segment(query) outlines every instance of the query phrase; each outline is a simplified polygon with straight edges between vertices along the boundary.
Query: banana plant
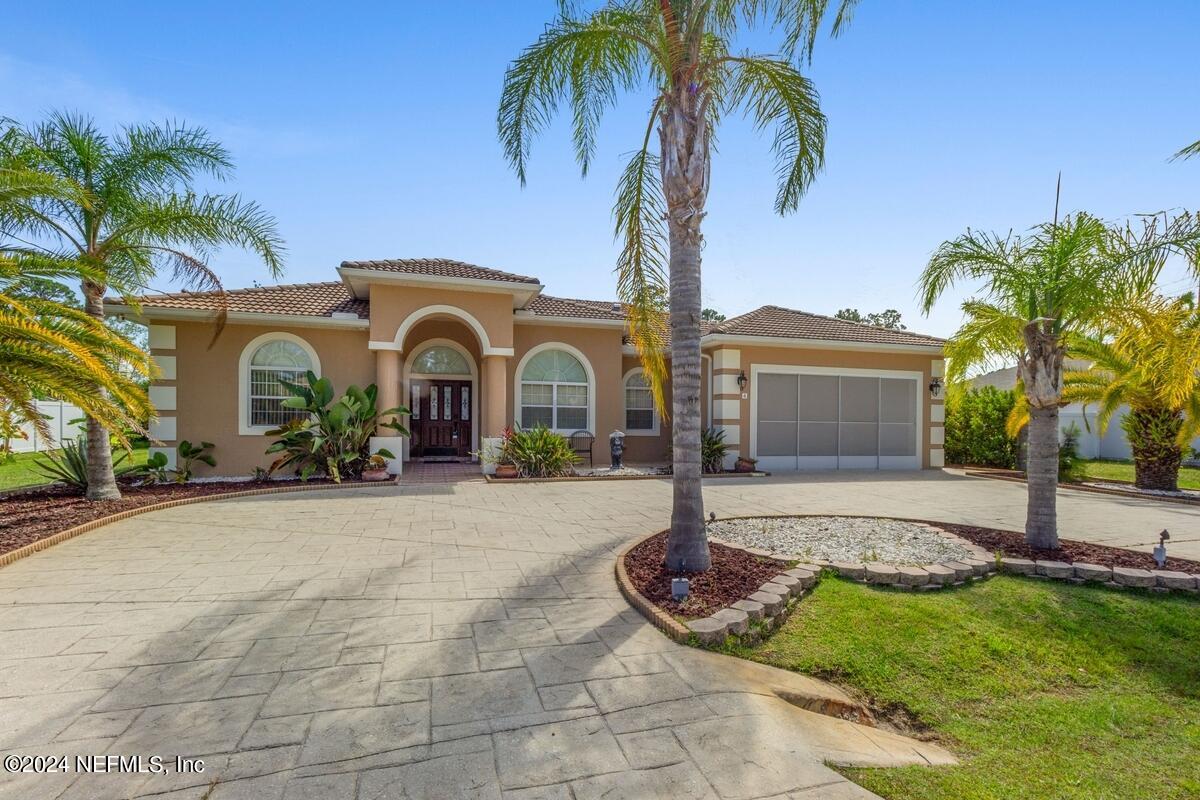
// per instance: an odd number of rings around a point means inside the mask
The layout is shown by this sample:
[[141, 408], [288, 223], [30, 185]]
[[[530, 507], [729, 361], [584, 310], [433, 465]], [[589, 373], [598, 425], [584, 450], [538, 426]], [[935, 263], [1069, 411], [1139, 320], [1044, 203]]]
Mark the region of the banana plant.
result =
[[319, 378], [310, 370], [302, 383], [283, 382], [284, 387], [292, 395], [281, 402], [284, 408], [306, 413], [270, 431], [268, 435], [280, 437], [267, 448], [267, 454], [279, 454], [267, 471], [271, 473], [291, 468], [303, 481], [320, 473], [340, 483], [343, 477], [358, 477], [368, 457], [369, 439], [379, 427], [390, 429], [405, 437], [410, 433], [396, 418], [410, 412], [405, 406], [399, 406], [381, 411], [377, 410], [377, 387], [373, 384], [363, 388], [351, 385], [341, 397], [335, 400], [334, 386], [328, 378]]

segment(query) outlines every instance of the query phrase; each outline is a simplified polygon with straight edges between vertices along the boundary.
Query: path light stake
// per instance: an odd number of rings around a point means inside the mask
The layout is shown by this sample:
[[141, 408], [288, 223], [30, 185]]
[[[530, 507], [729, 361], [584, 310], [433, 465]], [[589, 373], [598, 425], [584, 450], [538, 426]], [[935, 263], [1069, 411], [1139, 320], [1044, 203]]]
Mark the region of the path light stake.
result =
[[1170, 536], [1168, 531], [1164, 529], [1159, 535], [1160, 539], [1159, 544], [1153, 549], [1152, 554], [1157, 566], [1161, 569], [1165, 568], [1167, 559], [1166, 543]]
[[688, 598], [690, 587], [690, 582], [688, 578], [685, 577], [681, 578], [672, 578], [671, 585], [672, 598], [677, 602], [682, 602]]

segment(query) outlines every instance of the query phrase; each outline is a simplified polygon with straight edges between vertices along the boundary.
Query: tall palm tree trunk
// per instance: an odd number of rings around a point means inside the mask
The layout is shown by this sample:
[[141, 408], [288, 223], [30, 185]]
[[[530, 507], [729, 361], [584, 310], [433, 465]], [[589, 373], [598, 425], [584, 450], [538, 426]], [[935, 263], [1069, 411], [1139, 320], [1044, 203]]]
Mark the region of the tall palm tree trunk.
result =
[[702, 307], [701, 288], [701, 227], [708, 190], [710, 169], [708, 135], [703, 115], [687, 82], [680, 82], [677, 96], [663, 109], [660, 130], [662, 184], [668, 212], [671, 349], [673, 477], [672, 521], [665, 564], [669, 570], [691, 572], [706, 571], [711, 565], [703, 511], [701, 449], [701, 361], [700, 328]]
[[1182, 460], [1182, 449], [1178, 443], [1178, 436], [1184, 421], [1181, 414], [1165, 409], [1133, 409], [1122, 419], [1122, 427], [1130, 443], [1135, 471], [1135, 484], [1138, 488], [1162, 491], [1178, 491], [1178, 476]]
[[1056, 520], [1056, 494], [1058, 481], [1059, 427], [1059, 409], [1055, 408], [1032, 408], [1030, 414], [1026, 475], [1027, 479], [1027, 504], [1026, 540], [1031, 546], [1044, 549], [1057, 549], [1058, 543]]
[[[121, 499], [121, 494], [117, 485], [113, 469], [112, 454], [108, 432], [99, 421], [88, 416], [86, 425], [87, 463], [87, 484], [86, 497], [90, 500], [104, 500]], [[86, 280], [82, 286], [86, 312], [103, 322], [104, 316], [104, 294], [106, 287]], [[103, 397], [107, 397], [107, 391], [98, 385], [95, 390]]]

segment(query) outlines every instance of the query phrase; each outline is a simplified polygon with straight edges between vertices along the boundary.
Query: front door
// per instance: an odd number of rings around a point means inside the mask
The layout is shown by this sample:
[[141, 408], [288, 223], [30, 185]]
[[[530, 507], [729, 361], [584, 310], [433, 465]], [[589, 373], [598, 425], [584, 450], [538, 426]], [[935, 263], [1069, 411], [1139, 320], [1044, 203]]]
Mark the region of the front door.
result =
[[470, 451], [472, 423], [471, 417], [472, 385], [470, 381], [454, 380], [418, 379], [411, 382], [411, 433], [410, 452], [413, 457], [468, 457]]

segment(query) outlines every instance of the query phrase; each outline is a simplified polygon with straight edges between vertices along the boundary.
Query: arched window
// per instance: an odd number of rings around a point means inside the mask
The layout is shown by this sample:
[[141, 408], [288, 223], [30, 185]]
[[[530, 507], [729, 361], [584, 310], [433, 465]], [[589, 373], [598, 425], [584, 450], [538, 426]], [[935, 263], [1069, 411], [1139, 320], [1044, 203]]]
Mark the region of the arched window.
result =
[[625, 417], [625, 433], [635, 435], [657, 435], [659, 431], [659, 416], [655, 408], [652, 391], [640, 368], [631, 371], [626, 377], [624, 387]]
[[293, 383], [302, 383], [306, 372], [315, 368], [310, 352], [296, 342], [289, 339], [278, 338], [266, 341], [255, 349], [249, 360], [248, 389], [248, 424], [252, 427], [274, 427], [293, 419], [306, 416], [306, 411], [284, 408], [281, 401], [292, 396], [284, 387], [282, 381]]
[[455, 349], [445, 346], [430, 346], [423, 351], [413, 360], [411, 372], [417, 374], [429, 374], [465, 376], [471, 374], [471, 368], [464, 356]]
[[521, 388], [520, 418], [522, 427], [532, 427], [539, 424], [560, 432], [570, 432], [589, 429], [589, 387], [588, 372], [578, 358], [565, 350], [545, 349], [530, 357], [520, 374]]

